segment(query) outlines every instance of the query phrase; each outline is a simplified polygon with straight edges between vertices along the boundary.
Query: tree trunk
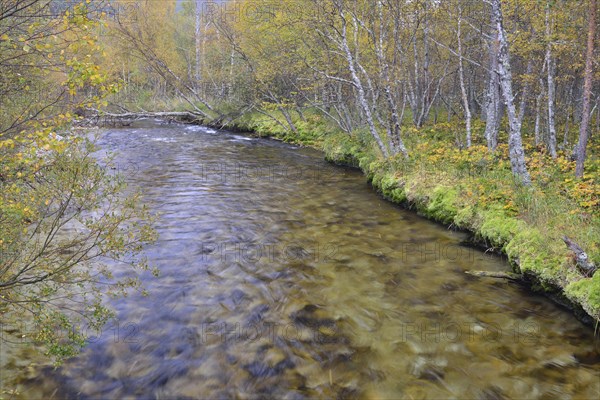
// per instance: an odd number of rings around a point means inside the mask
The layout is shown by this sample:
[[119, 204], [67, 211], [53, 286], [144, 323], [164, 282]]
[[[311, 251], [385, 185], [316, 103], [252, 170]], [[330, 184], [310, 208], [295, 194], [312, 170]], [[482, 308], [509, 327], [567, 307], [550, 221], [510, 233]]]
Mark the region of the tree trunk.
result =
[[465, 86], [463, 65], [462, 52], [461, 29], [462, 10], [459, 4], [459, 13], [457, 27], [458, 54], [459, 58], [459, 76], [462, 100], [465, 115], [466, 131], [466, 146], [467, 148], [471, 147], [471, 113], [469, 105], [469, 100], [467, 95], [467, 91]]
[[230, 55], [230, 67], [228, 85], [228, 98], [231, 100], [233, 96], [234, 92], [234, 76], [235, 54], [235, 49], [232, 47]]
[[513, 174], [525, 185], [531, 185], [531, 179], [526, 167], [525, 158], [521, 135], [521, 127], [519, 123], [513, 96], [512, 85], [512, 76], [508, 44], [503, 24], [503, 19], [500, 0], [492, 0], [493, 13], [499, 41], [498, 69], [500, 82], [507, 109], [509, 126], [509, 138], [508, 142], [509, 150], [509, 155]]
[[537, 97], [536, 100], [536, 109], [535, 126], [534, 130], [535, 144], [537, 146], [539, 146], [541, 142], [540, 132], [541, 106], [544, 94], [543, 87], [543, 85], [540, 85], [540, 92]]
[[556, 138], [555, 115], [555, 111], [554, 107], [555, 103], [555, 82], [554, 78], [555, 72], [555, 65], [556, 63], [551, 50], [551, 45], [550, 13], [550, 6], [548, 2], [546, 9], [546, 15], [545, 19], [547, 47], [546, 46], [547, 71], [548, 103], [548, 148], [552, 158], [557, 158], [556, 147]]
[[379, 41], [375, 40], [375, 48], [381, 75], [381, 80], [383, 83], [385, 96], [389, 108], [390, 118], [388, 129], [388, 139], [393, 156], [401, 152], [404, 157], [408, 157], [408, 152], [404, 144], [400, 134], [401, 128], [401, 121], [399, 117], [396, 102], [393, 95], [389, 79], [389, 65], [384, 55], [385, 28], [382, 4], [381, 0], [378, 0], [377, 4], [379, 15]]
[[431, 105], [435, 99], [435, 95], [432, 99], [430, 91], [432, 82], [431, 78], [430, 67], [429, 35], [429, 29], [428, 2], [424, 2], [424, 14], [423, 43], [424, 52], [423, 65], [423, 78], [421, 104], [421, 113], [419, 117], [418, 126], [422, 127], [428, 118], [429, 112]]
[[572, 83], [569, 90], [568, 101], [566, 107], [566, 119], [564, 133], [563, 138], [562, 149], [567, 149], [568, 143], [568, 139], [570, 127], [571, 114], [573, 113], [571, 111], [573, 99], [573, 93], [575, 82]]
[[500, 110], [500, 89], [498, 79], [498, 33], [494, 32], [496, 37], [490, 45], [490, 54], [489, 77], [487, 94], [486, 115], [486, 122], [485, 135], [489, 151], [490, 150], [495, 150], [497, 146], [498, 131], [499, 131], [501, 117]]
[[340, 44], [345, 55], [349, 70], [355, 87], [357, 91], [358, 96], [357, 96], [359, 104], [363, 112], [370, 132], [377, 144], [384, 157], [389, 157], [389, 153], [388, 150], [377, 131], [374, 123], [372, 114], [367, 100], [362, 82], [355, 68], [355, 60], [351, 51], [348, 45], [347, 36], [347, 23], [343, 11], [340, 11], [340, 15], [342, 23], [341, 38]]
[[201, 37], [201, 12], [203, 0], [196, 0], [195, 3], [195, 79], [196, 83], [195, 86], [197, 87], [201, 79], [201, 58], [200, 53], [202, 44]]
[[594, 46], [596, 30], [596, 17], [597, 5], [596, 0], [589, 0], [588, 33], [587, 43], [586, 62], [583, 94], [582, 119], [580, 128], [579, 139], [576, 151], [576, 177], [581, 178], [584, 173], [584, 165], [586, 157], [586, 150], [589, 137], [590, 103], [592, 84], [593, 78]]
[[527, 101], [529, 96], [530, 86], [530, 80], [529, 80], [533, 70], [533, 60], [530, 58], [527, 65], [526, 74], [527, 75], [525, 85], [524, 83], [523, 91], [521, 97], [519, 109], [518, 120], [520, 127], [522, 124], [526, 110]]
[[600, 98], [597, 97], [596, 100], [596, 130], [599, 131], [600, 129], [600, 107], [598, 107]]
[[285, 119], [291, 131], [297, 134], [298, 132], [296, 127], [289, 113], [284, 107], [278, 106], [278, 110], [281, 112]]
[[539, 79], [539, 85], [540, 91], [536, 99], [536, 114], [534, 134], [535, 136], [535, 143], [536, 147], [540, 145], [543, 141], [541, 133], [542, 129], [541, 125], [541, 121], [542, 103], [545, 96], [545, 90], [546, 86], [544, 82], [543, 76], [545, 69], [547, 66], [547, 58], [545, 58], [542, 67], [541, 73]]

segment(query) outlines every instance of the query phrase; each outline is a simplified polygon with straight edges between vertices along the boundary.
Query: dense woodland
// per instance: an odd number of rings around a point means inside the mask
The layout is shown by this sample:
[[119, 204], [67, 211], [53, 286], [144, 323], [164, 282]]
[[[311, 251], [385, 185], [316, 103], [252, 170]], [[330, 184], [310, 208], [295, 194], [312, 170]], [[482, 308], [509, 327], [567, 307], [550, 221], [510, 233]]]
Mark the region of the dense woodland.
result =
[[[596, 22], [596, 2], [548, 1], [308, 1], [256, 2], [139, 2], [128, 5], [131, 19], [111, 21], [101, 40], [107, 43], [110, 74], [126, 83], [127, 89], [120, 94], [136, 102], [145, 99], [179, 98], [188, 103], [190, 109], [206, 117], [227, 107], [237, 110], [261, 110], [295, 133], [297, 129], [291, 115], [315, 108], [349, 134], [357, 128], [367, 129], [383, 156], [403, 155], [410, 158], [411, 150], [404, 145], [405, 130], [443, 121], [462, 126], [455, 145], [463, 149], [482, 142], [493, 152], [501, 141], [508, 141], [513, 172], [527, 184], [530, 180], [525, 164], [522, 135], [532, 136], [539, 147], [555, 158], [560, 149], [578, 159], [577, 176], [582, 176], [590, 122], [599, 124], [598, 96], [594, 96], [594, 41]], [[498, 139], [501, 128], [508, 132], [508, 139]]]
[[[533, 137], [535, 146], [555, 158], [560, 150], [577, 160], [577, 176], [582, 178], [590, 132], [598, 129], [600, 109], [594, 89], [596, 12], [596, 2], [548, 1], [280, 1], [170, 1], [96, 1], [79, 6], [69, 1], [3, 1], [3, 104], [3, 131], [16, 131], [26, 120], [18, 108], [11, 110], [12, 103], [23, 99], [34, 83], [35, 93], [56, 91], [48, 68], [59, 69], [62, 62], [73, 73], [86, 67], [98, 69], [90, 82], [69, 82], [81, 86], [76, 96], [60, 97], [60, 105], [82, 101], [82, 95], [97, 101], [118, 83], [123, 90], [110, 99], [113, 111], [119, 106], [138, 111], [169, 100], [206, 119], [231, 120], [236, 112], [260, 111], [289, 131], [297, 132], [292, 115], [317, 110], [346, 133], [365, 128], [384, 157], [399, 155], [410, 157], [411, 149], [404, 144], [408, 130], [446, 121], [462, 131], [456, 134], [455, 146], [464, 149], [483, 142], [491, 152], [501, 143], [508, 142], [512, 170], [526, 185], [531, 181], [526, 167], [522, 136]], [[73, 20], [79, 12], [98, 26], [84, 25], [87, 34], [76, 37], [55, 22], [61, 18], [47, 19], [70, 11]], [[28, 112], [33, 119], [47, 118], [58, 103], [51, 98], [48, 102], [36, 101]], [[38, 59], [46, 65], [45, 79], [40, 79], [41, 64], [26, 65], [15, 60]], [[67, 59], [63, 52], [76, 49], [80, 56]]]
[[[419, 165], [419, 181], [445, 182], [464, 203], [453, 206], [492, 209], [504, 218], [514, 218], [536, 228], [535, 236], [512, 248], [521, 255], [529, 248], [553, 249], [541, 264], [565, 264], [561, 234], [569, 234], [598, 261], [600, 185], [597, 181], [600, 122], [599, 60], [596, 46], [597, 0], [394, 0], [136, 1], [0, 0], [0, 180], [2, 187], [0, 218], [4, 255], [0, 277], [0, 288], [18, 293], [21, 288], [50, 281], [31, 298], [22, 292], [42, 322], [55, 317], [44, 313], [39, 297], [58, 293], [63, 282], [91, 277], [63, 275], [77, 263], [99, 256], [85, 247], [95, 240], [103, 243], [101, 254], [119, 256], [138, 249], [152, 235], [141, 226], [132, 238], [115, 229], [134, 214], [89, 222], [88, 228], [99, 235], [65, 245], [82, 258], [68, 256], [56, 249], [54, 262], [39, 261], [50, 241], [34, 248], [24, 226], [43, 219], [48, 239], [68, 213], [84, 212], [87, 206], [104, 204], [97, 189], [109, 194], [118, 192], [89, 166], [85, 169], [57, 168], [62, 163], [88, 162], [90, 149], [73, 162], [71, 149], [82, 141], [58, 139], [75, 121], [98, 116], [107, 119], [146, 116], [159, 112], [197, 122], [250, 129], [304, 144], [341, 144], [368, 152], [368, 168], [386, 169], [393, 191], [407, 166]], [[446, 172], [466, 170], [482, 179], [466, 183]], [[88, 173], [98, 182], [83, 190], [78, 186]], [[93, 309], [99, 323], [107, 317], [98, 300]], [[506, 238], [498, 227], [498, 240], [489, 246], [502, 248]], [[577, 285], [584, 298], [599, 286], [595, 289]], [[511, 236], [522, 226], [511, 222]], [[39, 158], [40, 148], [54, 156]], [[562, 274], [564, 287], [571, 282]]]

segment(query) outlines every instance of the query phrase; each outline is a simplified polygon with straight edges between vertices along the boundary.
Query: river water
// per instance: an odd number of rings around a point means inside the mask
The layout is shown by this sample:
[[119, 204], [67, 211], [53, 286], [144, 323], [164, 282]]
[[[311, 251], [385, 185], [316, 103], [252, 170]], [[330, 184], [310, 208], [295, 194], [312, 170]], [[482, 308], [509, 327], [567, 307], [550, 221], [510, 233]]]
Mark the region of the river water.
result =
[[467, 236], [428, 221], [388, 203], [373, 192], [360, 172], [327, 164], [319, 152], [276, 142], [193, 126], [144, 121], [130, 127], [105, 131], [99, 143], [102, 148], [119, 152], [117, 164], [133, 189], [142, 189], [144, 201], [157, 216], [158, 241], [144, 250], [151, 264], [160, 268], [160, 277], [142, 276], [150, 296], [134, 295], [113, 301], [118, 318], [92, 337], [83, 352], [60, 367], [27, 367], [27, 352], [3, 352], [3, 385], [17, 385], [20, 398], [145, 398], [168, 399], [207, 398], [359, 398], [388, 399], [479, 398], [597, 399], [600, 395], [600, 346], [589, 328], [546, 299], [502, 280], [473, 278], [465, 270], [505, 271], [510, 269], [504, 260], [463, 245]]

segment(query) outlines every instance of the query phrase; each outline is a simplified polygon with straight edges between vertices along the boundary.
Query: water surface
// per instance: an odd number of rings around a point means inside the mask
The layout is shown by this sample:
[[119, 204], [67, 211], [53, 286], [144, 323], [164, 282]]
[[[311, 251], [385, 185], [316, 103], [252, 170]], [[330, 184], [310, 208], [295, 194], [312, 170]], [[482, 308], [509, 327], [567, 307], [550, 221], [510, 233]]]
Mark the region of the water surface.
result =
[[120, 152], [117, 164], [133, 189], [142, 189], [144, 202], [158, 215], [159, 241], [145, 250], [151, 264], [161, 268], [161, 277], [143, 276], [150, 296], [133, 295], [113, 302], [119, 317], [96, 336], [80, 355], [55, 371], [48, 367], [28, 370], [23, 355], [3, 355], [5, 382], [18, 382], [21, 398], [323, 398], [482, 398], [598, 398], [600, 394], [600, 358], [592, 330], [580, 324], [569, 313], [515, 285], [500, 280], [472, 278], [464, 270], [509, 271], [506, 261], [462, 245], [467, 235], [449, 230], [386, 202], [373, 192], [359, 172], [326, 164], [318, 151], [206, 128], [146, 121], [125, 129], [108, 130], [100, 139], [101, 148]]

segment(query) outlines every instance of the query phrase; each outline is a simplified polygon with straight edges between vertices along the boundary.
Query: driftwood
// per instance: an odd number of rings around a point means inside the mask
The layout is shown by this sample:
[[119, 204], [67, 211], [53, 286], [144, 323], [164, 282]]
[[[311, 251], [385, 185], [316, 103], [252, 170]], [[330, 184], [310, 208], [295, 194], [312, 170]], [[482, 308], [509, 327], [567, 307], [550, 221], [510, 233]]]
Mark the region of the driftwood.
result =
[[587, 277], [591, 277], [598, 268], [593, 262], [589, 260], [587, 253], [576, 243], [566, 236], [563, 236], [562, 240], [563, 240], [569, 249], [575, 254], [576, 260], [576, 264], [578, 269], [583, 275]]
[[464, 272], [472, 276], [483, 277], [494, 278], [505, 279], [516, 282], [522, 282], [523, 280], [522, 275], [516, 273], [508, 272], [483, 271], [482, 271], [466, 271]]

